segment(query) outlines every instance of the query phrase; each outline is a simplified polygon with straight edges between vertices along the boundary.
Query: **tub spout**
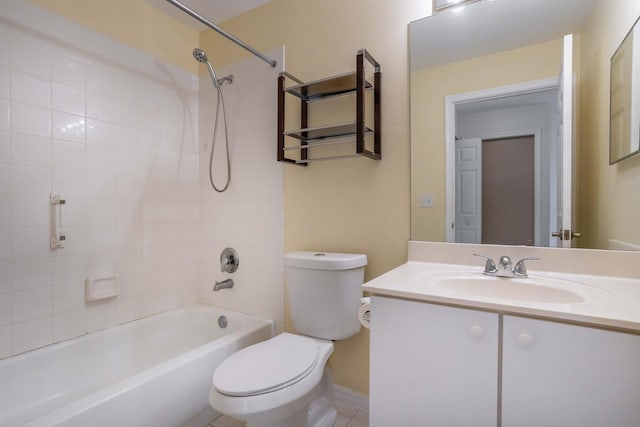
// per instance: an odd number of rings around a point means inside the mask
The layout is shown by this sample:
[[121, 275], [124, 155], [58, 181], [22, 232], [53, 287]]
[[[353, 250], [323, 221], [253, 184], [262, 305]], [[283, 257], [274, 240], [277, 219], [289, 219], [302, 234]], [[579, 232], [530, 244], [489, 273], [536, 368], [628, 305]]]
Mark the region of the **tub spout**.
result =
[[234, 284], [232, 279], [227, 279], [220, 282], [216, 281], [214, 287], [213, 286], [213, 291], [218, 291], [222, 289], [227, 289], [231, 288], [235, 285]]

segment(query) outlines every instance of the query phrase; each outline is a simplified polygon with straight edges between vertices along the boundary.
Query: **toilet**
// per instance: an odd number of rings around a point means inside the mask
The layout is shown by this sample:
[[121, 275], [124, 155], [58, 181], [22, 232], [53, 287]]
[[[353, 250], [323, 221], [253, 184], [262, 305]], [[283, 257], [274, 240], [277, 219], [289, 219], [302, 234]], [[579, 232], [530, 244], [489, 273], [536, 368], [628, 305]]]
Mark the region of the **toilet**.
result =
[[263, 342], [244, 348], [223, 361], [214, 372], [213, 383], [209, 396], [209, 402], [214, 409], [221, 413], [246, 422], [246, 427], [332, 427], [338, 414], [331, 404], [331, 391], [332, 385], [330, 369], [325, 365], [334, 348], [333, 341], [349, 338], [360, 331], [357, 312], [360, 305], [361, 289], [364, 279], [364, 268], [367, 263], [366, 255], [352, 254], [307, 252], [293, 252], [285, 255], [285, 271], [291, 320], [295, 334], [285, 332]]

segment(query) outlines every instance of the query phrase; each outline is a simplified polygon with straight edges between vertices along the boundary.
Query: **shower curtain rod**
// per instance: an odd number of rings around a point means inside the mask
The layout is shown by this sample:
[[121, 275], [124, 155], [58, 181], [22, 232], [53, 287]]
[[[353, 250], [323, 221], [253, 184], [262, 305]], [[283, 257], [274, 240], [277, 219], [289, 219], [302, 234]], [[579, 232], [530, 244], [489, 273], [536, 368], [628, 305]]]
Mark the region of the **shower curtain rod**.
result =
[[269, 64], [273, 67], [275, 67], [277, 63], [276, 61], [258, 51], [246, 43], [230, 34], [183, 4], [175, 0], [165, 0], [184, 12], [220, 34], [253, 54]]

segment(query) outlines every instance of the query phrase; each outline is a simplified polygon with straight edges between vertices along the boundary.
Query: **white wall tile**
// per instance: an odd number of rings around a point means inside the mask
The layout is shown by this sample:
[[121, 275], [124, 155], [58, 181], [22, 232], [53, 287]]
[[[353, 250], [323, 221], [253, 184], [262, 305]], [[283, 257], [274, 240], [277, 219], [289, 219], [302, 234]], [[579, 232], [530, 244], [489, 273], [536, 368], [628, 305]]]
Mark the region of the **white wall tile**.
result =
[[12, 321], [15, 323], [51, 315], [53, 306], [52, 301], [52, 289], [48, 287], [43, 288], [39, 288], [26, 291], [16, 292], [14, 291], [12, 295]]
[[84, 115], [86, 107], [85, 91], [74, 87], [58, 83], [53, 83], [52, 92], [52, 109], [76, 115]]
[[0, 66], [9, 67], [10, 63], [9, 56], [9, 44], [10, 34], [8, 29], [4, 26], [0, 26]]
[[53, 169], [53, 176], [52, 191], [63, 195], [68, 199], [76, 197], [85, 197], [88, 193], [88, 188], [87, 175], [86, 171], [82, 170], [58, 169]]
[[93, 119], [88, 119], [87, 138], [87, 143], [93, 145], [111, 148], [115, 146], [116, 136], [116, 127], [114, 123]]
[[11, 272], [11, 266], [10, 262], [6, 261], [2, 261], [0, 264], [0, 294], [7, 294], [12, 291]]
[[14, 227], [45, 227], [49, 225], [51, 216], [51, 205], [48, 197], [14, 197], [12, 200], [12, 204], [13, 218], [12, 223]]
[[121, 297], [128, 297], [140, 295], [142, 292], [142, 277], [140, 272], [131, 272], [127, 273], [121, 273], [119, 276], [121, 292]]
[[53, 142], [52, 165], [54, 168], [65, 169], [72, 169], [81, 170], [85, 169], [86, 163], [86, 146], [81, 143], [77, 143], [54, 140]]
[[12, 160], [14, 164], [45, 167], [47, 168], [51, 166], [51, 142], [49, 138], [23, 134], [13, 134], [11, 137], [11, 148]]
[[117, 323], [122, 323], [130, 321], [142, 317], [142, 296], [134, 296], [127, 298], [118, 298], [117, 303]]
[[0, 294], [0, 326], [6, 326], [11, 324], [12, 317], [11, 296], [10, 294]]
[[75, 282], [79, 282], [83, 283], [88, 274], [88, 266], [87, 254], [72, 254], [70, 255], [65, 254], [53, 257], [53, 284], [62, 284]]
[[10, 126], [9, 125], [9, 103], [8, 99], [0, 98], [0, 131], [4, 131], [9, 130]]
[[56, 314], [84, 308], [85, 304], [85, 297], [84, 293], [85, 289], [85, 285], [84, 280], [80, 282], [75, 282], [53, 286], [53, 312]]
[[98, 119], [104, 121], [115, 123], [116, 119], [117, 102], [113, 97], [108, 95], [94, 92], [87, 92], [87, 117]]
[[21, 72], [11, 72], [11, 99], [23, 103], [35, 105], [46, 108], [50, 108], [51, 104], [51, 84], [49, 80], [45, 80], [25, 74]]
[[12, 165], [12, 178], [13, 194], [21, 196], [50, 196], [52, 180], [51, 177], [51, 172], [49, 168], [16, 165]]
[[0, 328], [0, 358], [8, 357], [11, 353], [11, 326], [4, 326]]
[[54, 314], [53, 319], [53, 342], [58, 342], [85, 334], [87, 329], [86, 326], [86, 321], [85, 308]]
[[87, 89], [89, 91], [108, 95], [116, 92], [118, 88], [117, 81], [117, 71], [115, 67], [108, 65], [92, 59], [89, 59], [86, 69]]
[[52, 317], [44, 317], [36, 319], [12, 324], [11, 331], [11, 341], [12, 353], [16, 354], [51, 344], [53, 342], [52, 331]]
[[5, 261], [11, 259], [12, 253], [12, 248], [13, 234], [11, 229], [0, 229], [0, 261]]
[[93, 225], [88, 227], [88, 251], [110, 251], [116, 249], [116, 225]]
[[86, 86], [86, 64], [80, 55], [75, 55], [71, 52], [55, 47], [53, 48], [52, 63], [52, 81], [60, 83], [80, 89], [84, 89]]
[[50, 250], [49, 246], [50, 242], [49, 226], [45, 227], [15, 228], [11, 230], [12, 234], [11, 238], [12, 242], [12, 255], [14, 259], [45, 257], [49, 255]]
[[10, 94], [10, 80], [9, 76], [10, 76], [9, 70], [1, 66], [0, 67], [0, 98], [4, 98], [8, 99]]
[[[102, 172], [113, 174], [116, 172], [116, 153], [114, 150], [106, 148], [89, 145], [87, 147], [87, 171]], [[115, 181], [115, 177], [111, 178]]]
[[0, 228], [8, 228], [12, 226], [12, 198], [10, 197], [0, 196]]
[[68, 254], [77, 254], [86, 253], [88, 246], [88, 231], [86, 225], [79, 225], [77, 226], [63, 226], [61, 231], [66, 236], [64, 252]]
[[[12, 69], [19, 70], [37, 77], [47, 80], [51, 79], [51, 48], [49, 44], [31, 35], [16, 30], [10, 32], [10, 62]], [[37, 58], [37, 63], [34, 63], [34, 58]]]
[[47, 287], [51, 285], [53, 281], [53, 260], [49, 257], [44, 257], [40, 258], [34, 258], [12, 261], [12, 279], [14, 292], [19, 292], [42, 287]]
[[5, 131], [0, 131], [0, 163], [10, 163], [11, 159], [11, 150], [10, 133]]
[[[11, 104], [11, 129], [13, 132], [24, 133], [38, 136], [49, 137], [51, 133], [51, 115], [49, 109], [12, 101]], [[2, 124], [0, 119], [0, 129], [2, 129]], [[0, 104], [0, 112], [2, 109], [1, 102]]]
[[117, 305], [115, 300], [110, 300], [101, 302], [86, 307], [85, 312], [85, 324], [88, 332], [93, 332], [115, 326], [117, 324], [116, 313]]
[[100, 251], [96, 252], [90, 252], [87, 259], [88, 277], [99, 277], [110, 276], [116, 273], [117, 269], [116, 258], [116, 251]]
[[86, 142], [86, 121], [85, 117], [57, 111], [52, 111], [52, 121], [53, 137], [56, 139], [75, 142]]
[[108, 173], [92, 171], [87, 171], [86, 176], [87, 192], [87, 196], [92, 198], [109, 199], [115, 199], [115, 175]]
[[[116, 200], [112, 199], [87, 199], [87, 224], [92, 225], [116, 225]], [[115, 238], [115, 229], [114, 231], [114, 240]]]
[[62, 208], [61, 223], [63, 229], [70, 226], [80, 226], [88, 224], [88, 216], [87, 209], [88, 200], [83, 198], [75, 197], [70, 198], [63, 194], [65, 198], [65, 203]]

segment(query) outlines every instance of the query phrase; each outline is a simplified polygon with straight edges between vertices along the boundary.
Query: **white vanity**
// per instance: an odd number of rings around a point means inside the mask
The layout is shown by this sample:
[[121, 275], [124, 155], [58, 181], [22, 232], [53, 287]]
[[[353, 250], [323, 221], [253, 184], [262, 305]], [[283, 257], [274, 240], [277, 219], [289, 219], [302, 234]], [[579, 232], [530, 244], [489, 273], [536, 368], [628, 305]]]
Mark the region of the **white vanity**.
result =
[[[409, 242], [409, 262], [365, 284], [364, 290], [371, 293], [370, 422], [371, 427], [404, 426], [640, 426], [640, 267], [637, 253], [561, 250], [538, 248], [462, 245]], [[496, 258], [505, 253], [515, 258], [537, 256], [542, 259], [528, 264], [530, 278], [524, 279], [505, 279], [483, 275], [484, 261], [471, 255], [480, 250]], [[587, 271], [588, 275], [576, 275], [570, 271]]]

